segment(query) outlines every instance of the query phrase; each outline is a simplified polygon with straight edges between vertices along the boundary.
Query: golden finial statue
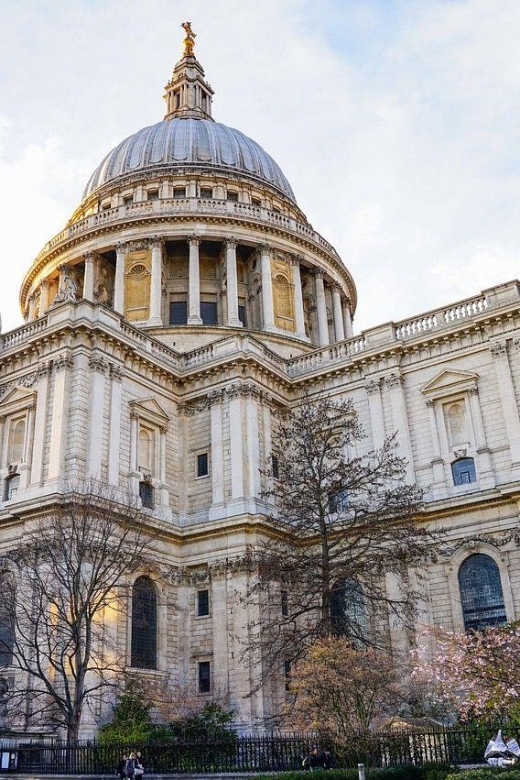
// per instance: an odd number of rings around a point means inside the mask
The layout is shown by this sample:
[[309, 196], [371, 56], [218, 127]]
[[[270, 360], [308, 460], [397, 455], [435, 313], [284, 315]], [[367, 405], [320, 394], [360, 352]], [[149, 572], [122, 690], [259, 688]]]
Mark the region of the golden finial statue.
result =
[[191, 22], [186, 21], [181, 25], [185, 31], [186, 35], [184, 42], [184, 49], [183, 56], [193, 56], [193, 51], [195, 43], [195, 39], [196, 35], [193, 31], [191, 27]]

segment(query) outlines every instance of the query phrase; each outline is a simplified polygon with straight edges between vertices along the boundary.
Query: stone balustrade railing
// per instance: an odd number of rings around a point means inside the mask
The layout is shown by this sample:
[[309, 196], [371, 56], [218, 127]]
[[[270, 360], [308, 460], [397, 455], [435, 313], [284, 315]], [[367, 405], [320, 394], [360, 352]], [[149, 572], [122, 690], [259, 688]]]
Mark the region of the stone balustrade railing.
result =
[[480, 314], [488, 308], [489, 304], [488, 299], [483, 295], [471, 299], [457, 303], [447, 308], [426, 313], [416, 318], [395, 324], [395, 332], [396, 338], [402, 340], [413, 337], [426, 332], [444, 327], [460, 320], [467, 320]]
[[120, 221], [127, 223], [133, 217], [150, 216], [154, 215], [169, 216], [191, 213], [200, 217], [216, 215], [227, 216], [231, 218], [250, 219], [286, 230], [309, 240], [339, 260], [339, 256], [334, 248], [318, 233], [311, 227], [283, 214], [248, 204], [221, 200], [197, 198], [184, 198], [180, 199], [160, 199], [118, 206], [90, 215], [79, 221], [68, 226], [49, 241], [37, 256], [35, 264], [59, 244], [88, 232], [100, 226], [114, 224]]

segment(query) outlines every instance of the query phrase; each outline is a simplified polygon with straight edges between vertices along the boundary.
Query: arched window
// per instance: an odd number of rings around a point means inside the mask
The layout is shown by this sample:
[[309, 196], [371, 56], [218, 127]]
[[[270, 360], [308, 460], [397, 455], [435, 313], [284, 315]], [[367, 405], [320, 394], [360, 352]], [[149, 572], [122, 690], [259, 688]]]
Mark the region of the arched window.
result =
[[132, 592], [132, 628], [131, 651], [131, 666], [135, 668], [150, 669], [157, 669], [157, 597], [155, 585], [149, 577], [141, 576], [135, 580]]
[[454, 485], [458, 486], [459, 485], [468, 484], [476, 481], [476, 472], [473, 458], [460, 458], [451, 464]]
[[10, 666], [12, 662], [14, 639], [14, 609], [15, 599], [14, 582], [9, 572], [0, 573], [0, 594], [2, 594], [0, 600], [0, 668]]
[[339, 636], [345, 636], [355, 641], [365, 640], [367, 630], [367, 623], [364, 593], [360, 584], [352, 580], [348, 580], [335, 587], [331, 594], [330, 610], [333, 633]]
[[25, 439], [26, 422], [25, 417], [21, 419], [11, 421], [9, 429], [7, 460], [7, 464], [18, 462], [23, 460], [23, 454]]
[[465, 630], [481, 630], [491, 626], [504, 625], [507, 621], [499, 570], [497, 564], [490, 556], [483, 554], [473, 554], [462, 563], [459, 572], [459, 585]]

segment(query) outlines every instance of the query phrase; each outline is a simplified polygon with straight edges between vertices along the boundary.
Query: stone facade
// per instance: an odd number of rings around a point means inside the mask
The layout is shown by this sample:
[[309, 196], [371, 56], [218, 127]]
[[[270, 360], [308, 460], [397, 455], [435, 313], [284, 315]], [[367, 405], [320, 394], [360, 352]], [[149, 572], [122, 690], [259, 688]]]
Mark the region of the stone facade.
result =
[[[257, 682], [262, 663], [246, 665], [239, 659], [253, 617], [236, 599], [248, 582], [247, 551], [259, 544], [269, 513], [261, 467], [271, 455], [272, 409], [295, 403], [303, 394], [353, 399], [367, 436], [360, 446], [369, 451], [396, 430], [401, 453], [408, 459], [408, 477], [426, 491], [426, 521], [445, 530], [440, 555], [425, 569], [427, 589], [417, 631], [431, 624], [462, 630], [466, 624], [458, 575], [465, 560], [480, 552], [498, 566], [506, 619], [520, 615], [520, 537], [518, 530], [520, 487], [520, 286], [516, 281], [484, 290], [479, 296], [397, 323], [388, 323], [354, 336], [351, 324], [357, 300], [353, 279], [334, 249], [310, 226], [284, 181], [258, 146], [248, 163], [245, 141], [218, 124], [213, 132], [221, 158], [209, 150], [204, 161], [178, 153], [178, 159], [161, 157], [159, 129], [148, 154], [115, 168], [114, 151], [103, 163], [67, 227], [44, 247], [25, 277], [20, 298], [27, 324], [0, 338], [0, 554], [19, 541], [25, 521], [56, 500], [70, 482], [92, 479], [142, 497], [150, 524], [162, 529], [156, 569], [146, 573], [156, 583], [158, 607], [158, 668], [141, 672], [156, 681], [187, 681], [200, 688], [200, 670], [209, 671], [209, 695], [218, 695], [235, 710], [237, 726], [246, 731], [261, 727], [284, 699], [283, 680], [247, 697]], [[167, 89], [168, 122], [211, 123], [211, 93], [192, 51], [178, 63]], [[131, 621], [117, 625], [117, 638], [131, 665]], [[100, 709], [85, 720], [84, 736], [90, 736], [106, 713]], [[395, 650], [406, 647], [407, 637], [392, 628]], [[187, 105], [170, 91], [183, 83]]]

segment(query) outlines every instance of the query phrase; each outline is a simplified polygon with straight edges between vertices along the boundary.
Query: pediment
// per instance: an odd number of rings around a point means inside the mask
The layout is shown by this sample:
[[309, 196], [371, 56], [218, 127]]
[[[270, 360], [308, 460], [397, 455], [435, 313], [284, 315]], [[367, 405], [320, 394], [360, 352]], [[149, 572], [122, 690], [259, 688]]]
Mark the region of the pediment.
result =
[[150, 397], [151, 398], [130, 401], [130, 405], [131, 411], [138, 416], [146, 419], [155, 424], [163, 426], [170, 422], [170, 417], [155, 399]]
[[447, 396], [477, 388], [479, 376], [473, 372], [450, 369], [445, 369], [436, 374], [434, 377], [421, 388], [421, 392], [426, 396], [432, 398]]
[[0, 410], [2, 415], [10, 414], [16, 411], [32, 406], [36, 401], [37, 394], [34, 390], [30, 391], [23, 387], [13, 386], [7, 392], [0, 402]]

